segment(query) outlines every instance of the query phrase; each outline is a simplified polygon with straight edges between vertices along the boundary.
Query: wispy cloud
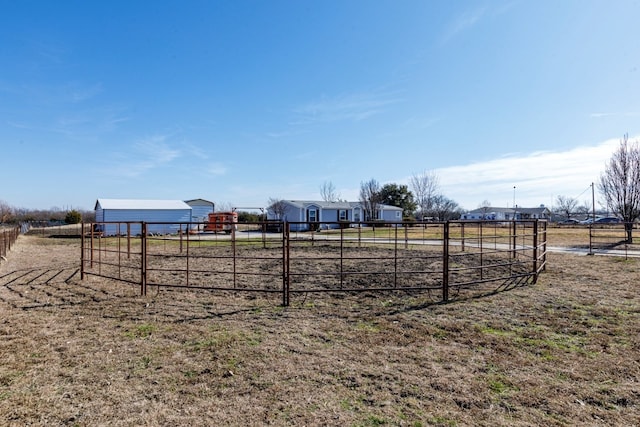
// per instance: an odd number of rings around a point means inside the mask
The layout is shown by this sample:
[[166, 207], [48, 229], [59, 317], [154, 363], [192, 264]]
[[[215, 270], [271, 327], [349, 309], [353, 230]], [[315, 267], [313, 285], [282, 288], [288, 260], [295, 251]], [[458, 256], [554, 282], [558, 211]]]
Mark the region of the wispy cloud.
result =
[[444, 119], [437, 117], [422, 117], [414, 116], [405, 120], [402, 124], [403, 127], [422, 129], [425, 129], [433, 126]]
[[167, 142], [168, 136], [156, 135], [138, 141], [134, 143], [130, 152], [123, 152], [118, 155], [117, 163], [108, 169], [108, 173], [131, 178], [140, 176], [154, 169], [165, 166], [182, 155], [181, 151], [170, 146]]
[[206, 169], [209, 174], [212, 175], [219, 176], [226, 175], [228, 169], [227, 168], [224, 164], [218, 162], [214, 162], [209, 164]]
[[294, 112], [298, 117], [294, 124], [328, 123], [342, 121], [361, 121], [367, 119], [384, 111], [387, 106], [400, 101], [400, 99], [392, 94], [388, 93], [379, 93], [374, 92], [368, 93], [345, 94], [334, 97], [324, 97], [317, 101], [314, 101], [295, 109]]
[[70, 98], [72, 102], [76, 103], [88, 100], [98, 95], [103, 91], [103, 87], [101, 83], [99, 83], [91, 86], [73, 85], [69, 88]]
[[486, 10], [485, 8], [477, 8], [479, 9], [467, 10], [462, 14], [454, 18], [445, 30], [440, 43], [444, 44], [458, 35], [472, 28], [485, 16]]
[[619, 117], [640, 117], [640, 112], [594, 112], [589, 115], [589, 117], [599, 119], [599, 118], [614, 117], [618, 116]]
[[577, 197], [597, 179], [620, 140], [611, 139], [594, 146], [583, 146], [560, 152], [535, 152], [520, 156], [508, 156], [493, 160], [465, 165], [442, 168], [437, 170], [444, 194], [455, 200], [466, 208], [473, 209], [482, 201], [486, 199], [496, 206], [502, 206], [513, 202], [513, 187], [516, 187], [516, 204], [523, 206], [536, 206], [540, 204], [552, 204], [558, 195]]
[[28, 124], [23, 122], [8, 121], [5, 123], [10, 126], [15, 128], [22, 129], [30, 129], [33, 127], [32, 126]]
[[68, 104], [79, 104], [93, 99], [99, 96], [104, 90], [102, 83], [94, 83], [90, 84], [74, 81], [57, 84], [45, 84], [29, 82], [11, 84], [0, 82], [0, 91], [14, 97], [17, 102], [24, 103], [28, 105], [37, 105], [58, 106]]
[[288, 138], [293, 136], [297, 136], [305, 133], [307, 132], [299, 129], [294, 130], [276, 131], [268, 132], [267, 131], [266, 136], [272, 139], [277, 139]]

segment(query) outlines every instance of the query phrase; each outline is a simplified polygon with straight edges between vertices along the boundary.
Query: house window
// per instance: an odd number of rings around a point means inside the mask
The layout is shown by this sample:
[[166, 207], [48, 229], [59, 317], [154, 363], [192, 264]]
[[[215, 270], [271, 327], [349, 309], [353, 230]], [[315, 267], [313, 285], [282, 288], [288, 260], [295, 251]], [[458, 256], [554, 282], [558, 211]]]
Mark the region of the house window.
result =
[[310, 209], [308, 212], [308, 221], [311, 222], [317, 222], [317, 210], [314, 209]]
[[342, 209], [340, 210], [339, 211], [339, 221], [345, 221], [348, 219], [347, 210]]
[[400, 211], [396, 211], [396, 219], [402, 219], [402, 212]]

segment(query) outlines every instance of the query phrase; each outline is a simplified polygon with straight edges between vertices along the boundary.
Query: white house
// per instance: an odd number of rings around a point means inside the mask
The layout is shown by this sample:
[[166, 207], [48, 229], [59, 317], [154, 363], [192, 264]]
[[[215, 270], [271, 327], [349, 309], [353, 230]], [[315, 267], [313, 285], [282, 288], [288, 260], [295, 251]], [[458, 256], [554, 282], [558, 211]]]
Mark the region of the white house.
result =
[[551, 217], [551, 211], [542, 204], [539, 208], [524, 208], [518, 207], [512, 208], [490, 207], [484, 207], [469, 211], [461, 216], [461, 219], [466, 220], [486, 220], [507, 221], [515, 219], [517, 220], [538, 219], [542, 219], [549, 220]]
[[[267, 220], [280, 220], [291, 223], [291, 229], [295, 231], [302, 231], [310, 229], [310, 223], [328, 223], [323, 225], [324, 227], [335, 228], [339, 228], [339, 222], [358, 222], [365, 221], [365, 210], [360, 202], [336, 202], [314, 201], [292, 200], [282, 200], [285, 206], [281, 215], [279, 215], [271, 209], [267, 209]], [[386, 205], [378, 205], [378, 211], [372, 215], [376, 220], [381, 220], [387, 222], [402, 222], [402, 208]]]
[[[160, 223], [164, 224], [149, 224], [147, 232], [157, 234], [173, 234], [178, 232], [180, 228], [179, 223], [192, 221], [192, 207], [180, 200], [152, 200], [130, 199], [97, 199], [95, 206], [96, 222], [120, 222], [118, 230], [118, 224], [104, 224], [102, 231], [106, 235], [125, 234], [127, 231], [125, 222], [139, 222]], [[141, 224], [131, 224], [130, 232], [134, 235], [141, 233]]]

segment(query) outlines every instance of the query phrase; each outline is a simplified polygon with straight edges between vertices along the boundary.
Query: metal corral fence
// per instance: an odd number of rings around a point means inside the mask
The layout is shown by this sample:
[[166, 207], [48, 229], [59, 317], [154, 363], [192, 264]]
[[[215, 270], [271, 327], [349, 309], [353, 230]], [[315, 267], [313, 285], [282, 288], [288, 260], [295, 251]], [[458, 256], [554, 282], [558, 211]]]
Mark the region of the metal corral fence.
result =
[[627, 241], [627, 229], [631, 229], [634, 236], [640, 231], [637, 223], [620, 223], [610, 223], [596, 224], [598, 223], [589, 224], [589, 253], [594, 254], [616, 248], [624, 252], [626, 259], [628, 256], [627, 252], [632, 242]]
[[15, 243], [17, 239], [20, 234], [20, 226], [4, 227], [0, 226], [0, 256], [6, 257], [13, 244]]
[[201, 225], [190, 223], [174, 224], [178, 233], [165, 235], [148, 233], [151, 223], [140, 222], [83, 224], [82, 243], [81, 276], [94, 275], [126, 282], [139, 287], [141, 295], [146, 295], [148, 288], [183, 288], [241, 292], [259, 292], [281, 294], [283, 306], [289, 305], [291, 295], [305, 293], [338, 292], [378, 292], [385, 291], [428, 292], [438, 301], [448, 301], [467, 291], [489, 292], [535, 282], [546, 264], [546, 222], [537, 220], [511, 222], [469, 221], [454, 221], [431, 223], [399, 223], [370, 226], [362, 223], [319, 223], [310, 228], [317, 231], [295, 231], [301, 223], [279, 222], [240, 224], [229, 234], [201, 232]]

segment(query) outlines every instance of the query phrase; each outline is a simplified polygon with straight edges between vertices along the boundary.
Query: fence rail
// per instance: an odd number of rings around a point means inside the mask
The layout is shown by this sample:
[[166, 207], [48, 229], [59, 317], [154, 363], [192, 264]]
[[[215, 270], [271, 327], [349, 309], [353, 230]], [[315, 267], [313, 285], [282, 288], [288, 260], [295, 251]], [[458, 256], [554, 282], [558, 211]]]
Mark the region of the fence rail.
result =
[[0, 256], [6, 257], [9, 251], [10, 250], [20, 234], [20, 226], [15, 226], [7, 228], [0, 228]]
[[629, 237], [628, 230], [632, 236], [638, 229], [638, 224], [634, 222], [632, 223], [620, 223], [602, 224], [589, 224], [589, 253], [592, 255], [598, 252], [616, 248], [625, 252], [625, 259], [627, 256], [628, 246], [634, 242], [628, 240]]
[[[148, 287], [165, 288], [187, 288], [239, 292], [259, 292], [281, 294], [283, 306], [289, 305], [292, 294], [328, 292], [380, 292], [385, 291], [426, 292], [437, 295], [438, 300], [447, 301], [467, 291], [503, 288], [534, 282], [546, 265], [546, 222], [537, 220], [501, 223], [485, 221], [454, 221], [421, 224], [399, 223], [370, 226], [360, 223], [317, 223], [312, 227], [302, 227], [303, 223], [243, 223], [232, 229], [230, 235], [200, 231], [199, 223], [174, 223], [177, 233], [162, 235], [147, 232], [163, 224], [138, 222], [118, 223], [91, 223], [82, 225], [82, 279], [87, 275], [102, 276], [139, 286], [141, 295], [146, 295]], [[307, 228], [317, 231], [292, 231]]]

